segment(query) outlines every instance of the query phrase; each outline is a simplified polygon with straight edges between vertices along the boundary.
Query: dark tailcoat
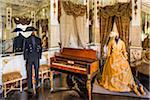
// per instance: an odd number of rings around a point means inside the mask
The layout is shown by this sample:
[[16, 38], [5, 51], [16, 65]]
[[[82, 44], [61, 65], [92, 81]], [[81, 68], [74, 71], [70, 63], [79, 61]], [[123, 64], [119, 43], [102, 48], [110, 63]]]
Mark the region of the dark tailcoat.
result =
[[23, 46], [25, 38], [20, 32], [19, 35], [20, 36], [15, 37], [13, 43], [13, 52], [23, 52]]
[[[28, 82], [28, 89], [32, 88], [32, 66], [34, 65], [35, 72], [36, 84], [36, 88], [38, 85], [38, 81], [39, 77], [38, 79], [39, 71], [39, 60], [41, 59], [42, 51], [41, 39], [35, 36], [36, 35], [32, 35], [28, 37], [25, 42], [24, 47], [24, 58], [26, 61], [27, 72]], [[33, 41], [33, 37], [34, 39], [34, 44]]]
[[[42, 46], [41, 39], [35, 36], [36, 35], [32, 35], [28, 37], [25, 42], [24, 51], [24, 59], [27, 60], [31, 60], [29, 61], [37, 59], [41, 59], [42, 50]], [[32, 38], [35, 38], [35, 47], [32, 42]]]

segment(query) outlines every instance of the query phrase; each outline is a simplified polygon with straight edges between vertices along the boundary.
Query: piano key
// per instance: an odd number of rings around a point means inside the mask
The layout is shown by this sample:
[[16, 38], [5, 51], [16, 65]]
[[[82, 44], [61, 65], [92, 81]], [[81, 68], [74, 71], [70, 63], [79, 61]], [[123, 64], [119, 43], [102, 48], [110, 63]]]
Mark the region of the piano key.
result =
[[74, 66], [68, 65], [67, 65], [59, 63], [52, 63], [52, 65], [61, 66], [72, 68], [79, 70], [87, 71], [86, 70], [86, 68], [81, 68], [80, 66], [76, 66], [72, 65]]

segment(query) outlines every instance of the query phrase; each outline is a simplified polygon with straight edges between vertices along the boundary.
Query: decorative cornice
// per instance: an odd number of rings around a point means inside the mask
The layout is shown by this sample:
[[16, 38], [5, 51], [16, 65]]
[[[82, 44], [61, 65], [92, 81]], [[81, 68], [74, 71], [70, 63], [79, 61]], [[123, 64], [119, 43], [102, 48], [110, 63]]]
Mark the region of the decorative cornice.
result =
[[142, 3], [142, 8], [141, 6], [142, 10], [141, 8], [142, 11], [148, 13], [146, 14], [150, 14], [150, 6], [149, 6], [144, 3]]
[[5, 16], [6, 14], [6, 7], [12, 7], [13, 11], [13, 13], [12, 17], [21, 16], [29, 17], [30, 19], [30, 11], [35, 11], [35, 12], [39, 11], [40, 8], [46, 7], [50, 5], [50, 1], [48, 0], [0, 0], [0, 8], [1, 10], [0, 15]]
[[144, 49], [142, 47], [138, 46], [131, 46], [128, 48], [133, 49]]
[[36, 7], [38, 4], [38, 2], [35, 2], [31, 0], [22, 0], [24, 1], [18, 0], [0, 0], [0, 3], [3, 4], [4, 3], [5, 4], [12, 5], [16, 5], [24, 7], [36, 8]]

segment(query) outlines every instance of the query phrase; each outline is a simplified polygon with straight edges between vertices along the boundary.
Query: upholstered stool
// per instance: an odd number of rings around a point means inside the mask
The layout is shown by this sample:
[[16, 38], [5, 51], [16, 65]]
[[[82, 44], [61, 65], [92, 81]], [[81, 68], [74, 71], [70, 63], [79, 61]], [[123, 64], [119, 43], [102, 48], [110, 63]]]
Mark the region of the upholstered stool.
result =
[[[3, 89], [4, 91], [4, 97], [7, 97], [7, 93], [8, 93], [12, 90], [20, 90], [22, 93], [22, 74], [21, 76], [20, 72], [11, 72], [3, 74], [2, 75]], [[19, 89], [18, 87], [17, 89], [18, 83], [19, 81], [20, 83]]]
[[45, 79], [49, 79], [50, 81], [50, 66], [46, 64], [42, 64], [44, 65], [40, 65], [39, 69], [39, 73], [41, 80], [42, 85]]

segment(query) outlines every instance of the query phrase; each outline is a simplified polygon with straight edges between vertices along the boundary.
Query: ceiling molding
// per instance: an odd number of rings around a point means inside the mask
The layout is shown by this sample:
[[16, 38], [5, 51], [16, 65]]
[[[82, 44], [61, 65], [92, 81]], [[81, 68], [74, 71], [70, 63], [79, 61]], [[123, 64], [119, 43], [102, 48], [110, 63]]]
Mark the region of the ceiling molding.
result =
[[31, 0], [22, 0], [24, 1], [18, 0], [0, 0], [1, 5], [6, 4], [11, 6], [12, 4], [12, 6], [15, 5], [21, 6], [25, 7], [36, 8], [38, 4], [38, 2], [34, 2]]
[[35, 11], [40, 10], [38, 9], [44, 6], [49, 5], [50, 5], [50, 0], [0, 0], [0, 8], [1, 10], [0, 15], [5, 16], [6, 14], [6, 9], [7, 7], [11, 7], [13, 11], [13, 15], [11, 16], [21, 16], [23, 15], [30, 16], [30, 12], [33, 11], [37, 12]]

